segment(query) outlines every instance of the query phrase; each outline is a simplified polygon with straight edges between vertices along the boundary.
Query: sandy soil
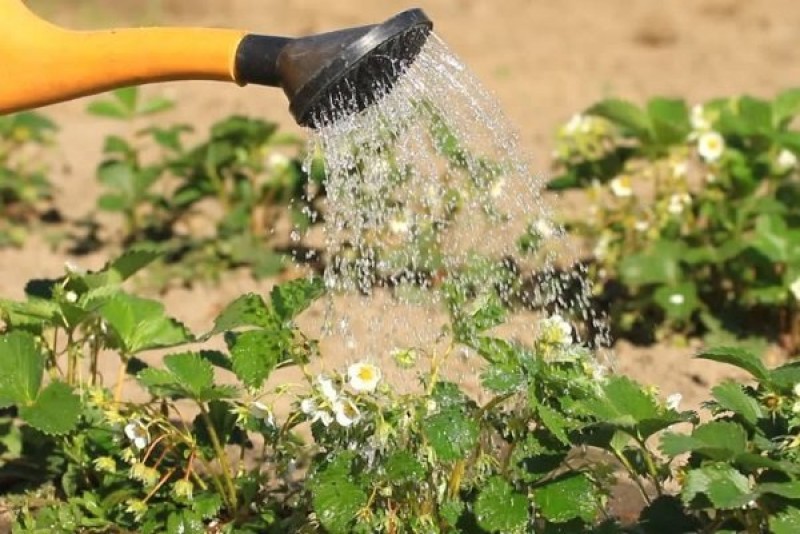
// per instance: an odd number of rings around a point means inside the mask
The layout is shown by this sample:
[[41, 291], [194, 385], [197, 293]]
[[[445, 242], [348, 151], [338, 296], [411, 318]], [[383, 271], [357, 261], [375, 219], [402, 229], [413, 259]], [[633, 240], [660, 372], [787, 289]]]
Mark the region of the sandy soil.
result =
[[[435, 22], [437, 32], [492, 91], [519, 132], [522, 145], [533, 154], [537, 172], [547, 175], [551, 136], [558, 123], [604, 96], [613, 95], [641, 101], [651, 95], [679, 95], [694, 100], [739, 93], [770, 95], [780, 89], [800, 84], [796, 66], [800, 57], [796, 28], [800, 26], [800, 5], [794, 0], [603, 0], [417, 0]], [[54, 22], [78, 28], [152, 24], [238, 27], [261, 33], [296, 35], [379, 21], [409, 6], [401, 1], [368, 2], [355, 0], [174, 0], [157, 1], [28, 0]], [[94, 176], [103, 137], [120, 127], [85, 115], [86, 100], [51, 106], [45, 110], [61, 125], [59, 160], [63, 163], [53, 177], [59, 188], [57, 204], [68, 217], [77, 217], [93, 208], [98, 192]], [[230, 113], [244, 112], [274, 120], [296, 132], [281, 91], [204, 82], [153, 85], [146, 90], [165, 93], [181, 101], [179, 107], [166, 118], [191, 120], [200, 128]], [[617, 370], [659, 386], [665, 394], [681, 392], [689, 405], [696, 406], [705, 396], [709, 386], [730, 374], [727, 368], [690, 359], [696, 349], [661, 346], [640, 349], [620, 342], [616, 348]], [[221, 286], [172, 291], [165, 296], [168, 310], [195, 329], [204, 330], [224, 304], [244, 291], [266, 291], [271, 282], [256, 284], [240, 273], [232, 273]], [[21, 297], [23, 283], [30, 278], [60, 275], [65, 257], [52, 252], [45, 244], [33, 239], [23, 250], [0, 250], [0, 296]], [[76, 259], [89, 268], [102, 266], [106, 258], [103, 253]], [[558, 210], [577, 206], [551, 196]], [[348, 358], [344, 347], [336, 357]]]

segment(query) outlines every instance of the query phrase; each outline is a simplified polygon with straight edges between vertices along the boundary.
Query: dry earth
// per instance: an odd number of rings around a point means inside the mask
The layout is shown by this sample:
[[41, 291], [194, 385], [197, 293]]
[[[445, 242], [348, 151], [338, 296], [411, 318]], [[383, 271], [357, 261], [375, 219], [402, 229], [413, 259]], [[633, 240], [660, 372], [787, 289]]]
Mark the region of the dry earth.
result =
[[[798, 34], [800, 5], [796, 0], [559, 0], [417, 0], [434, 21], [437, 32], [498, 98], [511, 123], [518, 129], [522, 146], [532, 154], [538, 174], [547, 175], [552, 133], [559, 123], [601, 97], [612, 95], [640, 101], [652, 95], [678, 95], [697, 101], [715, 96], [745, 93], [767, 95], [800, 83]], [[299, 35], [380, 21], [410, 5], [397, 0], [374, 2], [351, 0], [116, 0], [110, 3], [97, 0], [27, 0], [30, 5], [54, 22], [78, 29], [145, 24], [237, 27], [261, 33]], [[44, 110], [61, 125], [58, 160], [62, 163], [53, 177], [59, 189], [57, 205], [67, 217], [77, 217], [91, 210], [99, 194], [94, 175], [104, 136], [121, 128], [85, 114], [86, 99], [52, 106]], [[167, 93], [181, 104], [165, 118], [192, 121], [201, 129], [227, 114], [244, 112], [277, 121], [290, 130], [299, 131], [292, 123], [283, 94], [278, 90], [206, 82], [186, 82], [150, 86], [146, 91]], [[730, 373], [724, 367], [692, 360], [693, 348], [658, 346], [638, 349], [622, 342], [615, 347], [617, 370], [661, 387], [663, 393], [682, 392], [687, 403], [695, 407], [705, 396], [709, 386]], [[23, 250], [0, 250], [0, 296], [20, 298], [24, 282], [30, 278], [60, 275], [65, 259], [73, 259], [91, 268], [103, 265], [107, 254], [67, 258], [33, 239]], [[220, 286], [170, 291], [165, 298], [170, 312], [197, 330], [205, 330], [223, 305], [244, 291], [267, 291], [271, 282], [255, 283], [241, 273], [231, 273]], [[557, 209], [580, 209], [573, 200], [550, 197]], [[350, 358], [346, 347], [334, 348], [336, 361]]]

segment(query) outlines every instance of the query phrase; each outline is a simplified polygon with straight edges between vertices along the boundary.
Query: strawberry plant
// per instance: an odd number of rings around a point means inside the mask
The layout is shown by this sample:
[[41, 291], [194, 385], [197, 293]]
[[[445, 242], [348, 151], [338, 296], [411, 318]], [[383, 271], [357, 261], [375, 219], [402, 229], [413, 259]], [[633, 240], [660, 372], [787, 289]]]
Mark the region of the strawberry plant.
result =
[[21, 245], [26, 237], [28, 227], [42, 216], [52, 196], [52, 186], [47, 175], [48, 167], [42, 160], [45, 149], [51, 142], [56, 129], [55, 124], [41, 114], [29, 112], [0, 117], [0, 220], [0, 246]]
[[[737, 348], [708, 349], [698, 356], [739, 367], [752, 375], [751, 384], [725, 382], [712, 389], [711, 421], [681, 409], [676, 395], [663, 402], [654, 390], [607, 371], [577, 339], [573, 326], [561, 316], [551, 315], [531, 324], [531, 343], [500, 338], [493, 329], [506, 319], [493, 287], [474, 288], [462, 275], [446, 280], [450, 333], [438, 348], [388, 348], [401, 374], [420, 385], [404, 394], [387, 381], [388, 370], [356, 355], [351, 366], [321, 370], [319, 344], [297, 327], [296, 318], [325, 293], [319, 278], [304, 278], [275, 286], [269, 295], [244, 294], [221, 311], [208, 331], [197, 335], [168, 315], [161, 303], [126, 291], [125, 281], [159, 257], [152, 249], [134, 248], [95, 273], [70, 267], [61, 279], [29, 282], [24, 301], [0, 300], [4, 329], [0, 337], [0, 403], [4, 408], [0, 434], [4, 503], [15, 512], [15, 532], [328, 532], [442, 533], [533, 532], [795, 532], [800, 514], [798, 445], [800, 429], [800, 375], [795, 364], [768, 370], [756, 356]], [[439, 372], [455, 354], [466, 347], [482, 357], [480, 380], [486, 400], [479, 402]], [[635, 522], [623, 525], [608, 510], [615, 486], [632, 484], [641, 494], [641, 514]], [[276, 369], [296, 367], [298, 382], [274, 380]], [[103, 375], [100, 362], [111, 358], [119, 372]], [[147, 394], [135, 403], [129, 393], [138, 386]], [[166, 354], [155, 360], [146, 354], [157, 348]], [[677, 430], [676, 423], [690, 423], [689, 431]], [[204, 344], [219, 338], [215, 349]]]
[[[128, 137], [111, 136], [106, 139], [103, 161], [98, 168], [98, 179], [107, 191], [97, 200], [100, 211], [120, 214], [123, 220], [122, 244], [143, 243], [158, 244], [170, 252], [168, 266], [154, 275], [161, 286], [174, 277], [185, 282], [218, 277], [221, 272], [231, 267], [249, 266], [258, 278], [282, 271], [294, 243], [285, 235], [282, 241], [275, 238], [275, 227], [286, 217], [294, 232], [305, 230], [316, 218], [316, 210], [305, 193], [309, 179], [298, 156], [301, 145], [300, 139], [278, 132], [276, 124], [240, 116], [231, 116], [213, 124], [206, 138], [188, 147], [184, 138], [194, 130], [187, 124], [149, 126]], [[134, 88], [116, 91], [105, 99], [94, 101], [89, 107], [90, 113], [129, 122], [168, 109], [174, 103], [158, 98], [145, 101]], [[317, 171], [314, 180], [322, 180]]]
[[710, 335], [717, 340], [758, 335], [780, 344], [789, 353], [796, 353], [799, 344], [797, 307], [800, 271], [798, 248], [797, 155], [800, 151], [799, 136], [792, 123], [800, 108], [800, 90], [788, 90], [770, 100], [748, 97], [718, 99], [691, 108], [681, 99], [654, 98], [643, 108], [622, 100], [605, 100], [576, 116], [559, 131], [557, 164], [564, 173], [550, 182], [550, 189], [584, 188], [593, 204], [581, 219], [571, 218], [565, 224], [592, 242], [591, 272], [597, 281], [598, 299], [609, 307], [617, 333], [646, 341], [668, 336]]

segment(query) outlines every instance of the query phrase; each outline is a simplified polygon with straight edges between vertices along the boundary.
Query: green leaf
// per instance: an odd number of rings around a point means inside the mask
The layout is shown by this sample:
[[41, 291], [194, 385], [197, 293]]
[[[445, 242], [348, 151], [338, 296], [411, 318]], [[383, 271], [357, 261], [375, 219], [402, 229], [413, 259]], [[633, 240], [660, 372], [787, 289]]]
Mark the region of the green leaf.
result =
[[137, 114], [144, 116], [159, 113], [173, 108], [175, 104], [172, 100], [163, 97], [157, 96], [149, 99], [137, 108]]
[[313, 302], [324, 294], [324, 285], [321, 278], [317, 277], [310, 279], [297, 279], [274, 287], [271, 293], [271, 300], [272, 306], [279, 318], [283, 321], [287, 321], [293, 319], [300, 313], [310, 306]]
[[181, 384], [190, 395], [195, 398], [201, 397], [205, 390], [213, 386], [213, 366], [199, 355], [194, 353], [182, 353], [180, 354], [172, 354], [164, 357], [164, 365], [172, 374], [177, 383]]
[[271, 309], [265, 304], [262, 298], [258, 295], [251, 293], [239, 297], [227, 306], [218, 316], [215, 321], [213, 330], [207, 336], [248, 326], [253, 327], [264, 327], [273, 326], [276, 320], [275, 316]]
[[427, 418], [423, 424], [423, 430], [431, 446], [441, 461], [453, 461], [465, 458], [474, 447], [477, 441], [479, 430], [477, 423], [463, 413], [459, 407], [451, 407]]
[[626, 284], [637, 286], [649, 284], [676, 284], [680, 282], [681, 276], [680, 260], [686, 248], [682, 242], [668, 241], [659, 241], [650, 249], [642, 253], [627, 255], [620, 263], [619, 268], [620, 276]]
[[0, 336], [0, 407], [12, 405], [24, 406], [32, 403], [37, 397], [42, 380], [45, 363], [45, 357], [32, 335], [23, 331], [14, 331]]
[[747, 433], [741, 425], [731, 421], [713, 421], [697, 427], [691, 435], [687, 435], [668, 432], [662, 436], [661, 449], [664, 454], [674, 457], [687, 452], [695, 452], [716, 460], [730, 459], [746, 451], [747, 443]]
[[795, 534], [800, 532], [800, 508], [794, 507], [789, 507], [785, 512], [773, 515], [769, 517], [769, 522], [770, 532], [773, 534]]
[[790, 391], [796, 384], [800, 382], [800, 362], [794, 361], [773, 369], [769, 371], [769, 379], [775, 387]]
[[475, 513], [479, 525], [484, 529], [490, 532], [508, 532], [521, 531], [529, 524], [528, 501], [526, 496], [514, 490], [508, 482], [499, 476], [494, 476], [486, 482], [475, 503]]
[[624, 376], [612, 376], [603, 386], [604, 396], [597, 401], [592, 401], [589, 406], [600, 419], [610, 423], [626, 426], [632, 426], [647, 420], [660, 418], [660, 414], [657, 403], [649, 394], [645, 392], [639, 384]]
[[286, 359], [288, 341], [285, 336], [281, 336], [270, 330], [252, 330], [226, 336], [226, 341], [230, 350], [233, 370], [238, 378], [250, 389], [259, 389], [277, 365]]
[[46, 434], [59, 435], [67, 433], [75, 429], [77, 425], [81, 411], [81, 405], [80, 398], [73, 392], [71, 387], [62, 382], [50, 382], [39, 394], [33, 404], [21, 405], [19, 409], [20, 417], [33, 427]]
[[764, 100], [751, 97], [746, 95], [739, 98], [737, 103], [739, 115], [742, 120], [745, 127], [745, 132], [749, 134], [769, 134], [773, 129], [773, 112], [772, 105], [768, 102]]
[[117, 258], [107, 264], [99, 272], [87, 274], [81, 277], [91, 289], [120, 284], [157, 259], [162, 256], [162, 252], [156, 250], [152, 248], [140, 245], [132, 247]]
[[537, 412], [544, 426], [563, 444], [569, 444], [570, 442], [567, 432], [566, 433], [569, 423], [566, 418], [558, 412], [544, 404], [540, 404], [537, 408]]
[[665, 285], [658, 288], [654, 293], [653, 298], [658, 305], [664, 310], [668, 317], [674, 320], [686, 320], [690, 318], [692, 313], [698, 308], [699, 301], [697, 295], [695, 284], [692, 282], [684, 282], [684, 283], [673, 285]]
[[553, 480], [534, 490], [534, 501], [536, 505], [537, 512], [546, 519], [554, 523], [563, 523], [578, 518], [588, 522], [594, 518], [597, 510], [594, 485], [584, 473], [570, 473], [562, 477]]
[[116, 89], [111, 93], [117, 102], [125, 109], [130, 112], [134, 112], [137, 106], [139, 94], [139, 88], [136, 86], [129, 86]]
[[715, 507], [723, 509], [733, 509], [738, 508], [747, 503], [752, 497], [750, 491], [748, 479], [730, 465], [722, 463], [705, 465], [701, 468], [688, 471], [681, 495], [685, 504], [689, 505], [698, 494], [705, 494]]
[[739, 415], [751, 424], [755, 424], [757, 420], [763, 416], [761, 409], [757, 401], [745, 393], [741, 385], [733, 381], [727, 381], [712, 388], [712, 395], [719, 405], [723, 408]]
[[100, 210], [110, 212], [122, 212], [127, 208], [128, 202], [124, 196], [113, 193], [108, 193], [100, 196], [97, 201], [97, 206]]
[[87, 107], [87, 112], [93, 115], [103, 117], [117, 119], [125, 119], [129, 117], [126, 110], [117, 103], [109, 100], [97, 100], [89, 103]]
[[350, 470], [352, 453], [341, 453], [314, 478], [311, 487], [313, 508], [322, 524], [330, 534], [348, 534], [353, 531], [350, 527], [357, 513], [367, 502], [367, 494], [361, 487], [354, 482]]
[[800, 500], [800, 481], [794, 481], [790, 482], [782, 482], [780, 483], [776, 482], [770, 483], [770, 482], [759, 484], [755, 489], [755, 491], [762, 494], [767, 493], [778, 495], [787, 498], [787, 499]]
[[235, 395], [236, 389], [225, 386], [213, 386], [213, 366], [203, 355], [196, 353], [182, 353], [169, 355], [164, 358], [165, 369], [150, 367], [141, 371], [137, 374], [137, 378], [154, 396], [169, 396], [188, 397], [200, 402], [231, 397]]
[[180, 510], [170, 514], [167, 519], [166, 530], [166, 534], [204, 534], [207, 532], [201, 517], [193, 511], [187, 510]]
[[116, 334], [118, 343], [127, 354], [134, 354], [144, 350], [174, 346], [191, 341], [193, 337], [182, 324], [165, 315], [163, 305], [157, 301], [142, 298], [120, 292], [102, 305], [99, 312]]
[[685, 141], [691, 130], [689, 119], [689, 112], [685, 101], [681, 99], [671, 99], [658, 97], [650, 100], [647, 106], [647, 112], [657, 142], [662, 145], [680, 144]]
[[764, 381], [769, 380], [769, 373], [760, 358], [743, 349], [735, 347], [713, 347], [702, 351], [696, 356], [697, 358], [726, 363], [742, 369], [746, 371], [759, 380]]
[[774, 262], [789, 262], [796, 261], [800, 256], [800, 230], [788, 228], [786, 222], [782, 216], [775, 214], [767, 214], [757, 217], [755, 231], [752, 242], [753, 247]]
[[425, 473], [425, 468], [419, 460], [414, 455], [407, 451], [398, 451], [391, 454], [387, 459], [384, 465], [385, 472], [388, 479], [394, 483], [400, 483], [421, 480]]
[[785, 127], [800, 111], [800, 89], [789, 89], [778, 94], [773, 103], [773, 113], [774, 125], [777, 127]]
[[605, 118], [637, 137], [644, 142], [649, 141], [652, 137], [651, 126], [648, 117], [641, 109], [629, 102], [616, 99], [609, 99], [600, 102], [589, 108], [585, 113]]
[[205, 493], [194, 494], [192, 501], [192, 509], [202, 517], [208, 519], [209, 519], [218, 514], [219, 511], [222, 507], [222, 500], [220, 495], [216, 493], [204, 492]]

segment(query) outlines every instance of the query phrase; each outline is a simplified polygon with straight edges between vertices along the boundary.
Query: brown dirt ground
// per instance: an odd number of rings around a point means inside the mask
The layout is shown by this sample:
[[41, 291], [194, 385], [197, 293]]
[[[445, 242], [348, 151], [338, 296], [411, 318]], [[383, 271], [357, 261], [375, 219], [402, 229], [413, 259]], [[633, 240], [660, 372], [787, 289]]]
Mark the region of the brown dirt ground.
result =
[[[800, 6], [795, 0], [603, 0], [417, 0], [435, 22], [437, 32], [495, 95], [519, 132], [523, 147], [533, 155], [537, 172], [547, 175], [552, 134], [558, 124], [602, 97], [613, 95], [641, 101], [652, 95], [678, 95], [695, 102], [716, 96], [746, 93], [768, 96], [783, 88], [798, 85]], [[367, 2], [354, 0], [118, 0], [110, 3], [97, 0], [27, 1], [52, 21], [75, 28], [154, 24], [238, 27], [259, 33], [297, 35], [380, 21], [410, 5], [400, 1]], [[57, 206], [71, 218], [91, 210], [99, 193], [94, 174], [104, 136], [120, 127], [85, 114], [86, 99], [45, 108], [61, 127], [58, 159], [63, 163], [53, 177], [59, 189]], [[215, 120], [232, 113], [248, 113], [280, 122], [286, 129], [299, 132], [289, 116], [283, 94], [277, 90], [209, 82], [185, 82], [150, 86], [146, 91], [169, 94], [181, 104], [164, 118], [193, 121], [200, 130]], [[638, 349], [622, 342], [615, 347], [617, 370], [660, 387], [664, 394], [681, 391], [688, 406], [696, 406], [707, 395], [708, 386], [731, 374], [726, 368], [690, 359], [697, 347], [656, 346]], [[207, 328], [220, 307], [244, 291], [265, 291], [271, 283], [255, 283], [242, 273], [232, 273], [220, 286], [170, 291], [165, 298], [169, 311], [198, 331]], [[0, 250], [0, 296], [19, 297], [26, 279], [59, 275], [67, 258], [33, 238], [22, 250]], [[101, 266], [107, 258], [102, 254], [76, 259], [91, 268]], [[576, 209], [575, 200], [552, 198], [557, 209]], [[343, 346], [334, 358], [349, 359]]]

